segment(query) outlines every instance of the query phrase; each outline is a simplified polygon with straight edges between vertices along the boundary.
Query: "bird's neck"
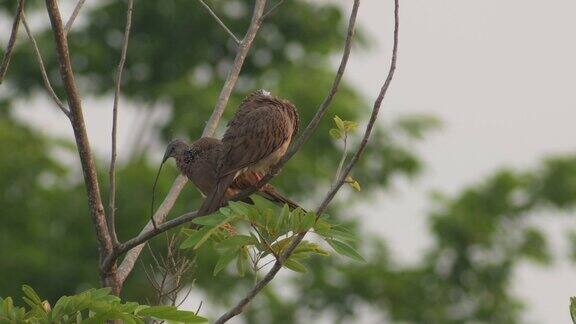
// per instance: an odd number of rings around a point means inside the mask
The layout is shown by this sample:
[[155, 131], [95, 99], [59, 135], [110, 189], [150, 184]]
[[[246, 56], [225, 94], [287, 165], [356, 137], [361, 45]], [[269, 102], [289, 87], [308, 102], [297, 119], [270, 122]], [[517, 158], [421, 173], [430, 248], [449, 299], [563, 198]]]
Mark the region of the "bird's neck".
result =
[[175, 156], [176, 165], [181, 174], [182, 173], [183, 173], [186, 167], [186, 166], [189, 162], [186, 158], [186, 154], [182, 153]]

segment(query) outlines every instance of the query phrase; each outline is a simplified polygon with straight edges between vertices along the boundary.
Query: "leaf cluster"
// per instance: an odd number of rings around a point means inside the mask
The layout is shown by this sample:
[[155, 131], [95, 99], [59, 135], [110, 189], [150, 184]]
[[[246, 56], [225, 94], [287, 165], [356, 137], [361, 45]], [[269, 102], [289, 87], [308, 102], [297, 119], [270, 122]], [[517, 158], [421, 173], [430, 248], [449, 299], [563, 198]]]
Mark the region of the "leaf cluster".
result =
[[80, 324], [103, 323], [108, 320], [121, 320], [125, 323], [145, 323], [145, 319], [166, 320], [187, 323], [207, 323], [206, 319], [197, 315], [193, 312], [180, 310], [172, 306], [152, 306], [142, 305], [135, 302], [122, 302], [118, 297], [111, 295], [109, 288], [91, 289], [72, 296], [62, 296], [52, 307], [48, 301], [42, 299], [30, 286], [24, 285], [22, 289], [24, 294], [23, 300], [29, 307], [15, 306], [11, 297], [0, 298], [0, 323], [28, 323], [32, 324], [65, 323], [76, 323]]
[[[236, 260], [236, 268], [239, 275], [243, 277], [249, 265], [255, 274], [262, 267], [260, 263], [266, 258], [271, 262], [283, 255], [299, 233], [310, 231], [333, 248], [335, 252], [359, 261], [364, 260], [353, 246], [357, 239], [351, 230], [328, 219], [327, 215], [317, 216], [316, 213], [298, 208], [291, 210], [287, 205], [279, 206], [257, 195], [252, 195], [251, 199], [253, 204], [242, 202], [230, 202], [228, 206], [222, 208], [213, 214], [195, 219], [192, 223], [203, 226], [198, 229], [183, 229], [186, 238], [181, 244], [181, 249], [188, 249], [197, 250], [209, 243], [219, 252], [219, 258], [213, 270], [214, 276], [226, 268], [232, 261]], [[306, 268], [302, 261], [312, 255], [327, 256], [331, 254], [318, 243], [303, 239], [284, 262], [282, 266], [297, 272], [307, 272]]]

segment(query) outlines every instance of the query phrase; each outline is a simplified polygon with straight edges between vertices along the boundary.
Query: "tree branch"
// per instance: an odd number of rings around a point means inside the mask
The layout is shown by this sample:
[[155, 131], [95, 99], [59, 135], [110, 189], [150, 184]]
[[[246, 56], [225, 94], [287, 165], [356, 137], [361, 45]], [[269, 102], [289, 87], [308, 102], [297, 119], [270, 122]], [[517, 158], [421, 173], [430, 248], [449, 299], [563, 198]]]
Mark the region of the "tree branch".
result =
[[10, 63], [11, 58], [16, 41], [17, 36], [19, 29], [20, 20], [23, 13], [24, 8], [25, 0], [19, 0], [15, 16], [13, 21], [12, 28], [9, 40], [4, 54], [3, 59], [0, 65], [0, 84], [2, 84], [6, 73]]
[[236, 43], [238, 45], [242, 44], [241, 43], [241, 42], [235, 35], [225, 24], [215, 13], [203, 0], [198, 0], [205, 8], [217, 22], [229, 35]]
[[80, 11], [86, 0], [79, 0], [74, 9], [73, 12], [67, 22], [65, 26], [65, 34], [67, 35], [69, 32], [72, 26]]
[[263, 12], [266, 5], [266, 0], [256, 0], [252, 18], [249, 28], [240, 45], [233, 64], [229, 72], [226, 80], [218, 98], [213, 112], [205, 127], [202, 135], [203, 137], [212, 135], [214, 133], [218, 123], [225, 109], [226, 105], [238, 79], [238, 77], [247, 55], [252, 46], [253, 41], [261, 25]]
[[122, 78], [127, 52], [131, 26], [133, 7], [133, 0], [128, 0], [126, 19], [126, 23], [120, 61], [117, 69], [115, 94], [113, 108], [113, 121], [111, 139], [111, 158], [109, 170], [109, 179], [110, 183], [109, 202], [110, 206], [109, 217], [110, 234], [114, 245], [118, 245], [118, 241], [115, 224], [116, 200], [116, 181], [115, 168], [117, 156], [117, 123], [118, 107], [120, 96]]
[[262, 18], [264, 20], [274, 13], [284, 2], [286, 0], [279, 0], [278, 3], [277, 3], [265, 13], [264, 14]]
[[[204, 129], [202, 136], [209, 136], [213, 135], [236, 83], [243, 64], [262, 22], [262, 16], [266, 4], [266, 0], [256, 0], [250, 25], [236, 55], [233, 65], [230, 70], [219, 96], [213, 112]], [[185, 176], [179, 175], [172, 186], [170, 191], [153, 217], [159, 228], [163, 228], [162, 223], [168, 213], [172, 208], [187, 180]], [[132, 270], [144, 246], [145, 240], [144, 240], [127, 252], [118, 270], [119, 277], [122, 283]], [[153, 228], [151, 220], [144, 228], [138, 237], [148, 232], [149, 239], [158, 234], [149, 233]], [[105, 269], [114, 263], [104, 260], [103, 265]], [[115, 253], [115, 259], [122, 253]], [[124, 251], [126, 249], [118, 249]]]
[[[339, 182], [331, 188], [317, 210], [319, 216], [326, 208], [343, 184], [346, 177], [357, 162], [364, 151], [369, 139], [383, 100], [386, 94], [393, 77], [396, 67], [398, 43], [399, 17], [399, 0], [395, 0], [395, 7], [394, 14], [395, 18], [394, 39], [394, 44], [390, 68], [386, 79], [375, 102], [370, 119], [365, 131], [361, 144], [341, 176]], [[295, 240], [293, 240], [289, 246], [280, 256], [271, 269], [262, 280], [259, 281], [237, 305], [218, 319], [214, 324], [219, 324], [224, 323], [235, 316], [241, 313], [251, 300], [272, 280], [282, 267], [284, 261], [288, 258], [304, 237], [307, 232], [304, 232], [297, 235]], [[359, 1], [360, 0], [355, 0], [355, 4]]]
[[349, 20], [346, 39], [340, 64], [331, 87], [328, 94], [319, 106], [316, 113], [303, 132], [295, 141], [281, 160], [254, 186], [239, 193], [230, 199], [235, 201], [247, 198], [271, 180], [287, 161], [297, 152], [316, 130], [321, 120], [331, 103], [337, 92], [347, 66], [354, 38], [356, 22], [360, 1], [355, 1], [352, 10]]
[[[70, 118], [79, 154], [85, 182], [88, 198], [88, 203], [92, 221], [99, 242], [100, 256], [101, 260], [113, 252], [113, 247], [112, 241], [108, 232], [108, 228], [100, 193], [95, 164], [93, 159], [84, 121], [80, 96], [75, 81], [69, 53], [68, 44], [58, 5], [57, 0], [46, 0], [46, 4], [54, 36], [59, 64], [60, 72], [68, 98], [70, 106]], [[119, 294], [119, 287], [116, 279], [110, 277], [111, 273], [101, 273], [103, 284], [111, 287], [114, 293]]]
[[109, 265], [116, 258], [121, 254], [129, 250], [130, 250], [119, 268], [118, 273], [123, 282], [129, 274], [137, 259], [138, 255], [132, 252], [139, 249], [139, 253], [147, 241], [156, 236], [180, 225], [187, 223], [196, 218], [203, 216], [205, 214], [200, 214], [196, 211], [193, 211], [180, 216], [160, 224], [159, 223], [155, 229], [150, 223], [145, 227], [138, 236], [129, 240], [124, 243], [120, 244], [116, 250], [116, 255], [106, 259], [105, 262], [105, 266]]
[[65, 115], [70, 119], [70, 112], [68, 108], [67, 109], [55, 92], [52, 87], [49, 79], [47, 73], [39, 48], [35, 39], [27, 22], [26, 16], [24, 10], [22, 13], [22, 22], [25, 28], [27, 34], [32, 44], [36, 58], [37, 62], [39, 66], [43, 82], [46, 89], [50, 96], [56, 104]]

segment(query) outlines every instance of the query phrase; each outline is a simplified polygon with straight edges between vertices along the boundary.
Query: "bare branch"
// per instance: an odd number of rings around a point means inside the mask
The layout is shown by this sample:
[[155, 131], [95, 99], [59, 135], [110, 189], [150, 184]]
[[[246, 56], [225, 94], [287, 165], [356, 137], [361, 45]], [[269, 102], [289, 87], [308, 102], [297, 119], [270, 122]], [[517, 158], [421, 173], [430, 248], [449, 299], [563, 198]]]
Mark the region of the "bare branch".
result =
[[86, 0], [79, 0], [74, 9], [73, 12], [67, 22], [65, 26], [65, 34], [67, 35], [69, 32], [72, 26], [80, 11]]
[[68, 108], [67, 109], [55, 92], [52, 87], [49, 79], [47, 73], [40, 51], [36, 41], [31, 31], [27, 22], [26, 16], [24, 10], [22, 13], [22, 22], [25, 28], [27, 34], [32, 44], [35, 54], [40, 70], [44, 85], [46, 89], [50, 96], [56, 104], [65, 115], [70, 119], [70, 112]]
[[[319, 216], [331, 201], [343, 184], [346, 177], [357, 162], [364, 151], [370, 137], [371, 132], [376, 121], [383, 100], [386, 94], [393, 77], [396, 67], [398, 44], [399, 16], [399, 0], [395, 0], [395, 8], [394, 12], [395, 20], [393, 52], [389, 71], [386, 79], [375, 102], [370, 119], [365, 131], [361, 144], [342, 174], [338, 183], [332, 187], [316, 211]], [[237, 305], [218, 319], [215, 323], [218, 324], [224, 323], [235, 316], [241, 313], [251, 300], [272, 280], [282, 267], [283, 262], [287, 259], [302, 240], [307, 232], [304, 232], [297, 235], [286, 250], [280, 256], [271, 269], [262, 280], [259, 281]], [[355, 7], [359, 1], [355, 0]]]
[[[72, 66], [70, 58], [67, 39], [65, 34], [57, 0], [46, 0], [47, 9], [50, 19], [55, 41], [60, 72], [68, 98], [70, 106], [70, 118], [81, 162], [88, 199], [88, 203], [92, 221], [100, 247], [100, 258], [102, 260], [113, 251], [113, 246], [112, 241], [108, 232], [108, 228], [104, 210], [100, 193], [96, 170], [86, 130], [82, 109], [81, 101], [74, 77]], [[115, 294], [119, 294], [120, 288], [118, 281], [112, 276], [112, 272], [102, 272], [102, 282], [106, 286], [110, 286]]]
[[282, 167], [303, 145], [311, 136], [318, 126], [322, 118], [332, 102], [337, 92], [347, 66], [353, 42], [355, 32], [356, 20], [360, 3], [359, 1], [355, 1], [352, 10], [349, 20], [346, 39], [340, 64], [329, 92], [319, 106], [316, 113], [303, 132], [295, 141], [281, 160], [272, 168], [271, 172], [267, 174], [254, 186], [241, 192], [230, 199], [235, 201], [244, 199], [254, 193], [271, 180]]
[[109, 179], [110, 183], [109, 202], [110, 206], [109, 217], [110, 234], [114, 245], [118, 245], [118, 241], [115, 224], [116, 200], [116, 181], [115, 168], [117, 156], [117, 123], [118, 107], [120, 96], [122, 78], [127, 52], [131, 26], [133, 7], [133, 0], [128, 0], [126, 19], [126, 23], [120, 61], [117, 69], [115, 94], [113, 108], [113, 120], [111, 140], [111, 158], [109, 170]]
[[15, 16], [13, 21], [12, 28], [10, 36], [5, 53], [4, 54], [3, 59], [0, 65], [0, 84], [2, 84], [6, 73], [10, 63], [11, 58], [16, 41], [17, 36], [19, 29], [20, 20], [23, 13], [24, 8], [25, 0], [19, 0], [18, 5]]
[[225, 24], [215, 13], [203, 0], [198, 0], [218, 23], [229, 35], [236, 43], [238, 45], [242, 44], [241, 43], [241, 42], [234, 34]]
[[[141, 238], [153, 230], [154, 228], [151, 222], [148, 222], [137, 237], [122, 244], [117, 249], [118, 253], [114, 255], [109, 256], [103, 265], [105, 269], [113, 263], [110, 259], [115, 259], [124, 252], [130, 249], [118, 269], [118, 274], [122, 282], [123, 282], [132, 270], [142, 250], [147, 239], [138, 241], [135, 245], [136, 238]], [[164, 224], [161, 224], [173, 206], [180, 193], [187, 181], [186, 176], [178, 176], [169, 192], [164, 200], [153, 216], [160, 229], [164, 228]]]
[[277, 3], [265, 13], [264, 14], [262, 17], [263, 21], [264, 20], [274, 13], [275, 13], [276, 10], [283, 4], [285, 0], [281, 0]]
[[205, 127], [202, 135], [203, 137], [210, 136], [214, 133], [218, 123], [224, 111], [230, 96], [236, 84], [237, 80], [245, 59], [252, 46], [253, 41], [261, 25], [263, 12], [266, 5], [266, 0], [256, 0], [252, 18], [249, 28], [240, 45], [233, 64], [218, 98], [214, 110]]
[[[112, 259], [116, 259], [119, 255], [129, 249], [118, 270], [118, 275], [122, 283], [132, 270], [141, 252], [145, 242], [162, 231], [164, 231], [184, 223], [192, 219], [192, 212], [188, 214], [191, 218], [187, 219], [182, 216], [170, 221], [166, 223], [166, 227], [162, 223], [173, 206], [182, 189], [188, 180], [185, 176], [180, 175], [176, 179], [164, 201], [154, 215], [153, 218], [158, 226], [158, 230], [153, 230], [154, 226], [150, 220], [137, 237], [120, 245], [119, 253], [115, 253]], [[250, 25], [236, 55], [233, 65], [230, 70], [215, 106], [214, 111], [204, 129], [202, 136], [209, 136], [213, 135], [236, 83], [241, 69], [246, 57], [252, 46], [253, 42], [262, 22], [262, 16], [267, 0], [256, 0]], [[108, 266], [114, 263], [107, 259], [103, 263], [104, 266]]]

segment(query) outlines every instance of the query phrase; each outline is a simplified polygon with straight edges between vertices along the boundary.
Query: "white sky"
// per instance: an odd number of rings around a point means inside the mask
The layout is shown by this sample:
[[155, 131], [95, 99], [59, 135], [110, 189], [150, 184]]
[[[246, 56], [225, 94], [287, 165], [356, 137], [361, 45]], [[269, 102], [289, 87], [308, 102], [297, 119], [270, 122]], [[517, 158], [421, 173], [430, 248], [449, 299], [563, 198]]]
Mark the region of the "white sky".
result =
[[[576, 29], [576, 2], [569, 0], [538, 1], [534, 0], [411, 0], [401, 2], [399, 67], [385, 103], [382, 119], [398, 114], [422, 112], [435, 114], [444, 122], [443, 130], [427, 140], [421, 148], [428, 169], [422, 180], [415, 183], [400, 183], [393, 197], [382, 197], [383, 201], [378, 207], [373, 207], [373, 216], [368, 222], [370, 228], [380, 228], [397, 258], [406, 262], [416, 262], [429, 239], [426, 226], [427, 195], [433, 188], [453, 194], [464, 186], [478, 181], [500, 166], [531, 167], [546, 154], [573, 152], [575, 148], [576, 97], [574, 90], [576, 83], [576, 44], [574, 40]], [[552, 270], [523, 264], [515, 277], [515, 290], [529, 301], [525, 321], [539, 323], [569, 323], [568, 297], [576, 294], [576, 267], [565, 260], [566, 248], [563, 234], [567, 227], [574, 227], [571, 220], [538, 216], [537, 223], [548, 230], [556, 256], [560, 259]], [[369, 0], [362, 3], [359, 22], [380, 42], [375, 52], [353, 56], [348, 76], [352, 82], [373, 99], [385, 75], [391, 44], [392, 0]]]
[[[428, 207], [427, 195], [433, 188], [452, 194], [464, 186], [478, 181], [500, 166], [531, 167], [545, 154], [573, 152], [575, 144], [576, 97], [573, 89], [576, 84], [576, 43], [574, 39], [576, 28], [576, 3], [572, 0], [409, 0], [401, 2], [401, 21], [399, 66], [380, 118], [391, 118], [399, 114], [428, 113], [438, 116], [444, 123], [444, 129], [419, 146], [428, 170], [419, 181], [412, 183], [397, 183], [394, 195], [384, 196], [378, 205], [367, 208], [371, 216], [366, 219], [366, 228], [377, 228], [388, 241], [395, 257], [402, 262], [416, 262], [429, 242], [425, 214]], [[552, 270], [523, 264], [515, 277], [515, 290], [529, 301], [525, 321], [539, 323], [569, 323], [568, 297], [576, 294], [576, 267], [565, 261], [559, 261]], [[348, 80], [370, 98], [374, 98], [386, 73], [391, 48], [392, 22], [392, 0], [364, 0], [361, 5], [359, 22], [372, 36], [376, 46], [373, 51], [363, 54], [353, 53], [347, 76]], [[110, 111], [112, 100], [84, 100], [89, 134], [96, 151], [101, 154], [109, 153]], [[70, 128], [58, 111], [40, 99], [25, 111], [21, 109], [19, 115], [31, 118], [33, 123], [57, 134], [71, 136]], [[572, 225], [569, 220], [538, 216], [537, 222], [550, 233], [555, 253], [564, 260], [566, 252], [564, 230]], [[136, 117], [132, 110], [123, 105], [120, 115], [120, 125], [129, 125]], [[130, 132], [130, 127], [122, 126], [119, 131], [121, 152]], [[337, 0], [348, 6], [350, 1]]]

